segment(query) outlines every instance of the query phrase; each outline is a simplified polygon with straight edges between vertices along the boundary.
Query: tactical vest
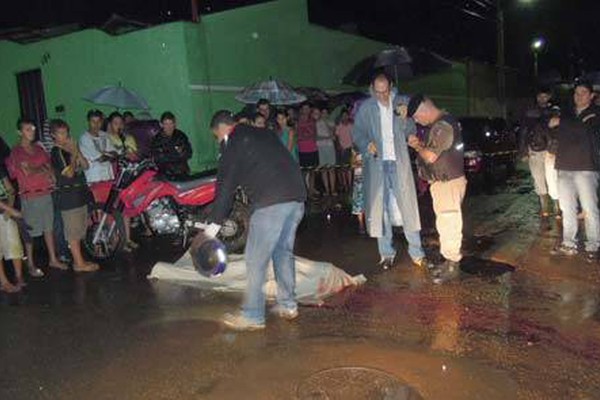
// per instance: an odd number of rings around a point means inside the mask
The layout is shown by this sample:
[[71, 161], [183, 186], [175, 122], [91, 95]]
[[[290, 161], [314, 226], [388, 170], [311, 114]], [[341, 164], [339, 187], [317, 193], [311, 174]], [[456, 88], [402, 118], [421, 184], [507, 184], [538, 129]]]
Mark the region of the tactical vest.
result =
[[461, 128], [458, 120], [449, 114], [446, 114], [437, 121], [443, 121], [451, 125], [453, 129], [453, 142], [451, 147], [441, 153], [436, 161], [432, 164], [428, 164], [419, 158], [422, 169], [422, 178], [431, 181], [449, 181], [464, 176], [464, 146], [462, 138]]

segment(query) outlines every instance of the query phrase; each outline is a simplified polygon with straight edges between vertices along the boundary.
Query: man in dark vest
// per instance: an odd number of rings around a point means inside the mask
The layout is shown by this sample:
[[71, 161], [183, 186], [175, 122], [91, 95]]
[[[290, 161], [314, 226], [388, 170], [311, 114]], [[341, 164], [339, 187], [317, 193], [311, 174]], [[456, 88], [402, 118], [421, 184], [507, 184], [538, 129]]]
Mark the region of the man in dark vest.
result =
[[463, 145], [460, 125], [454, 117], [441, 110], [429, 99], [422, 95], [417, 95], [410, 99], [407, 112], [417, 123], [430, 128], [424, 142], [414, 135], [409, 136], [408, 143], [418, 154], [417, 161], [420, 176], [431, 184], [430, 189], [433, 201], [433, 206], [436, 217], [436, 225], [440, 238], [441, 253], [446, 260], [435, 268], [433, 275], [435, 283], [441, 283], [459, 274], [459, 265], [462, 258], [461, 248], [463, 223], [461, 206], [465, 195], [467, 182], [464, 172]]

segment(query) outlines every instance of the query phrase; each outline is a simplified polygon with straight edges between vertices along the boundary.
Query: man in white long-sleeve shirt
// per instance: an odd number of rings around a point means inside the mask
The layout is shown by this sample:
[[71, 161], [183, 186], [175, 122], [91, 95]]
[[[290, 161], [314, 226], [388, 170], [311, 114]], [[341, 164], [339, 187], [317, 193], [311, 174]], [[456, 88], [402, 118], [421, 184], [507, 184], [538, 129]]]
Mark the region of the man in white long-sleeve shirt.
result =
[[94, 195], [97, 200], [102, 197], [98, 192], [98, 184], [108, 182], [114, 180], [114, 175], [113, 166], [111, 161], [116, 157], [116, 151], [107, 133], [101, 130], [103, 115], [99, 110], [90, 110], [87, 115], [88, 125], [88, 130], [80, 137], [79, 144], [82, 153], [89, 163], [89, 167], [85, 172], [86, 179]]

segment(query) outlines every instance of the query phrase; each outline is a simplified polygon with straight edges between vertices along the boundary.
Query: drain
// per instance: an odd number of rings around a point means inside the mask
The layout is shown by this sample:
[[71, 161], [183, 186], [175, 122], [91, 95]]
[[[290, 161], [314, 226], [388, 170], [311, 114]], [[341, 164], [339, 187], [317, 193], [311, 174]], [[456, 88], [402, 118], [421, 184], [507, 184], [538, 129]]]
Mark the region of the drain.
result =
[[299, 384], [297, 390], [297, 400], [304, 400], [374, 400], [423, 400], [422, 396], [418, 392], [396, 377], [383, 371], [365, 367], [341, 367], [321, 371], [310, 376]]

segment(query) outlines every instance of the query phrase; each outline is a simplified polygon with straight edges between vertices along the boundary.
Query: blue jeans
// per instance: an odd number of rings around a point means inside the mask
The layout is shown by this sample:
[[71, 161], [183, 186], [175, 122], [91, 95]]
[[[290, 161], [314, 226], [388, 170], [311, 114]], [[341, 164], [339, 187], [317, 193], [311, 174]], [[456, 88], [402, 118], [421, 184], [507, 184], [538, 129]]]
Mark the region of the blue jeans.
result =
[[598, 193], [597, 195], [599, 173], [592, 171], [566, 171], [558, 170], [558, 186], [559, 202], [563, 217], [563, 240], [562, 244], [567, 247], [573, 248], [577, 247], [576, 237], [578, 228], [578, 221], [577, 217], [578, 205], [578, 201], [580, 203], [585, 216], [585, 224], [586, 238], [585, 247], [586, 251], [594, 252], [599, 250], [600, 244], [600, 221], [598, 205]]
[[265, 295], [263, 289], [266, 281], [268, 264], [272, 259], [275, 277], [277, 284], [277, 303], [286, 309], [293, 310], [297, 308], [295, 296], [295, 262], [293, 253], [297, 227], [304, 216], [304, 204], [299, 202], [287, 202], [266, 207], [255, 210], [251, 216], [249, 232], [245, 252], [245, 257], [247, 269], [247, 284], [242, 311], [244, 317], [256, 323], [265, 323]]
[[[396, 251], [393, 245], [393, 226], [396, 224], [400, 225], [402, 221], [394, 221], [392, 217], [394, 215], [393, 206], [393, 202], [397, 200], [393, 194], [401, 192], [398, 186], [397, 166], [395, 161], [383, 161], [384, 186], [383, 205], [383, 237], [377, 238], [379, 253], [382, 258], [395, 258]], [[408, 243], [408, 250], [410, 257], [414, 260], [422, 259], [425, 255], [422, 247], [420, 231], [414, 231], [410, 232], [405, 230], [404, 233]]]

